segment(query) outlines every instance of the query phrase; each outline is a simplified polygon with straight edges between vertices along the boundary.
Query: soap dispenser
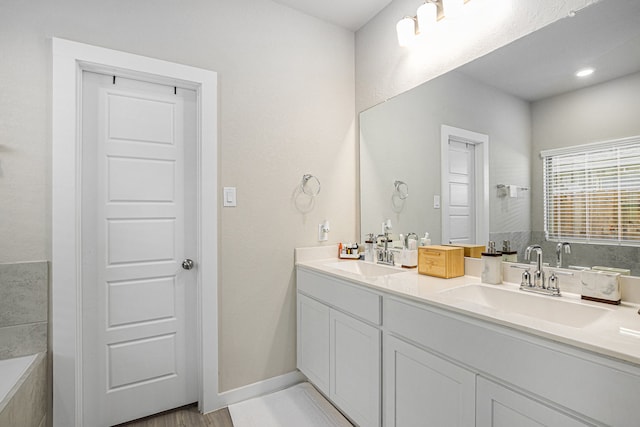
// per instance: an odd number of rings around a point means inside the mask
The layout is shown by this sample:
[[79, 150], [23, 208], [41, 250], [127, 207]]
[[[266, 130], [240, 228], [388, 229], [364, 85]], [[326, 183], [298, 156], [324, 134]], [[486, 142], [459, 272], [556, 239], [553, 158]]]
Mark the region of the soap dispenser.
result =
[[517, 251], [512, 250], [510, 241], [508, 240], [503, 240], [503, 245], [501, 253], [502, 253], [502, 259], [503, 261], [516, 263], [517, 261]]
[[488, 241], [488, 251], [481, 254], [482, 262], [482, 270], [481, 279], [483, 283], [492, 284], [502, 284], [502, 254], [496, 250], [494, 241]]
[[425, 236], [420, 239], [420, 246], [426, 246], [431, 245], [431, 240], [429, 237], [429, 233], [427, 232], [425, 232]]
[[403, 247], [401, 255], [401, 266], [405, 268], [416, 268], [418, 255], [417, 250], [418, 236], [414, 233], [408, 233], [404, 238], [403, 243]]

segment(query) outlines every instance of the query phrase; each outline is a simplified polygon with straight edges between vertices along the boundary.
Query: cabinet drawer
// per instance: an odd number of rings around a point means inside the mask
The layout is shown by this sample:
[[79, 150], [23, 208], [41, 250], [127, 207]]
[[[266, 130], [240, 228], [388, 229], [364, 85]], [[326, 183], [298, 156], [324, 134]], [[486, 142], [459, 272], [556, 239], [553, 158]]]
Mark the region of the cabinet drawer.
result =
[[397, 336], [402, 337], [419, 344], [427, 348], [441, 352], [445, 349], [440, 346], [442, 335], [449, 328], [447, 320], [442, 316], [429, 310], [419, 307], [413, 304], [391, 298], [386, 298], [384, 302], [384, 313], [385, 325], [388, 331]]
[[327, 277], [297, 268], [297, 287], [298, 291], [343, 311], [377, 325], [381, 325], [381, 295], [369, 291], [350, 284], [344, 281]]

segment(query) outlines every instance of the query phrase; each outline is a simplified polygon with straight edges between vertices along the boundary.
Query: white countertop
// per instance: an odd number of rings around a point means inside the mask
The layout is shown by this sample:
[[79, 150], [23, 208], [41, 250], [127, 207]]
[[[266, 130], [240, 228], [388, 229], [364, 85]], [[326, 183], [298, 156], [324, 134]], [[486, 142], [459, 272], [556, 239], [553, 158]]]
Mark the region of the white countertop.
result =
[[[640, 368], [640, 317], [638, 313], [639, 305], [624, 302], [618, 306], [582, 300], [579, 294], [563, 292], [562, 300], [571, 303], [595, 306], [606, 309], [607, 313], [592, 323], [580, 328], [568, 326], [543, 319], [525, 316], [506, 307], [499, 310], [453, 297], [442, 291], [470, 284], [481, 284], [480, 278], [475, 276], [465, 276], [449, 279], [442, 279], [419, 274], [413, 269], [394, 274], [374, 277], [366, 277], [332, 267], [328, 264], [339, 262], [351, 263], [364, 261], [340, 260], [333, 258], [314, 260], [303, 257], [297, 257], [296, 267], [322, 273], [379, 291], [507, 327], [587, 350], [633, 364]], [[518, 283], [504, 283], [500, 285], [487, 285], [520, 292]], [[555, 298], [550, 296], [527, 294], [532, 298]]]

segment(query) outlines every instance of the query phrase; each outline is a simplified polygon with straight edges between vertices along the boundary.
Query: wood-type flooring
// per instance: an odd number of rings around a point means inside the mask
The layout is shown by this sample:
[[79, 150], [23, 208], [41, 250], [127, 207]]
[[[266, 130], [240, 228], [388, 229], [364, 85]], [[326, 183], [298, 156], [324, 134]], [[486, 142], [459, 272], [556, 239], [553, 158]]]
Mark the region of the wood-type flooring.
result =
[[130, 422], [118, 425], [117, 427], [233, 427], [233, 423], [227, 407], [205, 415], [199, 413], [195, 404], [187, 406]]

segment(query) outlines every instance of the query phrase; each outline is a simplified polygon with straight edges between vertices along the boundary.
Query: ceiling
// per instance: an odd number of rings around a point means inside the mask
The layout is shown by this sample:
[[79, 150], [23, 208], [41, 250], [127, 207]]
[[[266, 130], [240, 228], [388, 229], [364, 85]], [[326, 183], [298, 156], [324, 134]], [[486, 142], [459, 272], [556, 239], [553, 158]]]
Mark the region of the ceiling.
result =
[[[640, 70], [640, 0], [603, 0], [577, 12], [576, 18], [565, 18], [457, 69], [475, 79], [506, 91], [526, 100], [533, 101], [602, 82]], [[358, 30], [389, 4], [393, 0], [273, 0], [278, 3], [352, 31]], [[597, 71], [587, 79], [579, 80], [574, 75], [577, 69], [592, 67]]]
[[[479, 81], [501, 89], [525, 100], [534, 101], [627, 75], [640, 70], [640, 0], [605, 0], [578, 11], [575, 17], [563, 19], [459, 68], [459, 71]], [[581, 79], [575, 78], [575, 72], [586, 67], [594, 68], [596, 72], [587, 78]]]
[[276, 2], [320, 19], [350, 30], [355, 32], [388, 5], [393, 0], [273, 0]]

